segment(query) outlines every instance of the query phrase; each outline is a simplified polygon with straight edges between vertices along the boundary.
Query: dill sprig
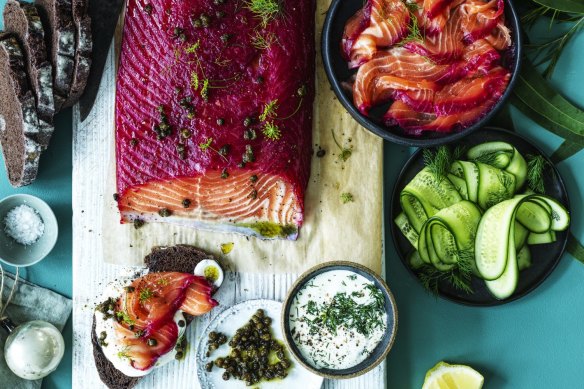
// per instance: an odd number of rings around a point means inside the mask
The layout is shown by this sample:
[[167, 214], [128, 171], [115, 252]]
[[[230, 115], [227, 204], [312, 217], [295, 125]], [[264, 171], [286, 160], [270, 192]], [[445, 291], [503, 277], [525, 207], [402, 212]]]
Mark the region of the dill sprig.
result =
[[281, 132], [278, 126], [271, 121], [265, 123], [262, 129], [262, 133], [263, 133], [265, 137], [273, 141], [278, 140], [281, 138]]
[[451, 164], [462, 157], [463, 153], [463, 147], [458, 146], [452, 151], [446, 146], [440, 146], [434, 151], [430, 149], [423, 149], [423, 156], [424, 164], [434, 176], [436, 180], [440, 180], [448, 175], [451, 169]]
[[408, 26], [408, 35], [400, 41], [400, 45], [410, 42], [416, 42], [423, 43], [425, 38], [425, 33], [423, 34], [420, 28], [418, 23], [418, 19], [415, 14], [418, 9], [418, 5], [415, 3], [411, 3], [405, 2], [406, 5], [409, 11], [410, 15], [410, 22]]
[[527, 183], [529, 188], [535, 192], [541, 194], [545, 194], [544, 178], [544, 174], [549, 163], [543, 156], [539, 155], [536, 156], [532, 155], [527, 155]]
[[134, 325], [135, 322], [130, 317], [126, 312], [122, 311], [117, 311], [116, 313], [116, 317], [118, 321], [118, 322], [122, 322], [127, 325], [129, 326]]
[[251, 45], [260, 50], [267, 50], [277, 39], [274, 33], [268, 32], [264, 34], [260, 33], [259, 31], [255, 31], [255, 35], [251, 36]]
[[426, 264], [417, 270], [418, 277], [420, 280], [424, 288], [431, 293], [438, 294], [439, 286], [441, 282], [447, 282], [456, 289], [465, 293], [470, 294], [474, 293], [471, 285], [473, 272], [472, 261], [474, 261], [474, 252], [469, 250], [467, 251], [459, 251], [458, 253], [459, 261], [455, 264], [453, 268], [447, 271], [441, 271], [435, 268], [434, 266]]
[[129, 352], [130, 348], [129, 346], [125, 346], [124, 348], [117, 353], [118, 358], [123, 359], [130, 359], [130, 355]]
[[276, 111], [278, 108], [278, 100], [276, 99], [272, 100], [265, 104], [261, 114], [260, 114], [259, 118], [262, 122], [275, 117], [277, 116]]
[[266, 27], [270, 22], [278, 17], [282, 13], [280, 1], [278, 0], [250, 0], [246, 2], [246, 8], [250, 10], [255, 16], [261, 20], [262, 27]]
[[338, 156], [339, 160], [343, 162], [346, 162], [352, 155], [352, 150], [348, 148], [342, 147], [336, 138], [335, 133], [333, 129], [331, 129], [331, 131], [334, 142], [341, 152]]

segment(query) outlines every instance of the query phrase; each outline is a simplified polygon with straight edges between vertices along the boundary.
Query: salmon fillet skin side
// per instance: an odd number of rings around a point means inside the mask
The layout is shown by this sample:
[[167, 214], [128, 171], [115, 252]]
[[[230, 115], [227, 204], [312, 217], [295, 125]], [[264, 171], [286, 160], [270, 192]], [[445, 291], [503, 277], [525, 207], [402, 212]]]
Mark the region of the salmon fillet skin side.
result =
[[315, 0], [283, 0], [274, 3], [278, 8], [270, 14], [258, 13], [247, 0], [234, 0], [219, 2], [212, 0], [128, 0], [116, 86], [116, 110], [115, 117], [117, 201], [122, 223], [134, 223], [137, 227], [149, 222], [166, 222], [212, 231], [240, 233], [266, 239], [297, 239], [304, 217], [304, 199], [310, 173], [315, 60], [314, 26]]

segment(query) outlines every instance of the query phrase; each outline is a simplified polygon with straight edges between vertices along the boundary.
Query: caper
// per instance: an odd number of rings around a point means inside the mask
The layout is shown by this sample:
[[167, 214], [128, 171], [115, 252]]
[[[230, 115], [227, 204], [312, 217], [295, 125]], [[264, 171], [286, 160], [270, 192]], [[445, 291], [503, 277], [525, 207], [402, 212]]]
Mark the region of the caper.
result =
[[213, 367], [213, 363], [211, 362], [207, 363], [207, 365], [206, 363], [205, 368], [207, 372], [211, 372]]
[[158, 344], [157, 340], [153, 338], [149, 338], [147, 341], [147, 343], [148, 345], [153, 347], [157, 345]]

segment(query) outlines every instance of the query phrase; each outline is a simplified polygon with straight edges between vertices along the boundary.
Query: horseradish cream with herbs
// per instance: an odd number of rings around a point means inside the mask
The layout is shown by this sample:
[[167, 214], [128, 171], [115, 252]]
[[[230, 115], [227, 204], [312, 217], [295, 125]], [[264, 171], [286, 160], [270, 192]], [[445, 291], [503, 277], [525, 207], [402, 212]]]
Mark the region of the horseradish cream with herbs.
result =
[[292, 300], [289, 317], [289, 321], [292, 337], [299, 350], [309, 363], [316, 368], [326, 368], [340, 370], [356, 366], [367, 358], [381, 341], [387, 328], [387, 318], [382, 291], [377, 288], [373, 282], [358, 274], [345, 270], [332, 270], [317, 275], [304, 284]]

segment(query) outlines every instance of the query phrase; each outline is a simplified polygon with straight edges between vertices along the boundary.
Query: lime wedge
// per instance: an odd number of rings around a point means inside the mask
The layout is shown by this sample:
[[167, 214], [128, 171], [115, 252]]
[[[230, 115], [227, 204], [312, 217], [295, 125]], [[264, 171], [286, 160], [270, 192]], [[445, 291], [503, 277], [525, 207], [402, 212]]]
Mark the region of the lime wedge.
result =
[[478, 372], [469, 366], [463, 365], [451, 365], [444, 362], [440, 362], [427, 372], [422, 389], [481, 389], [484, 382], [484, 377]]

